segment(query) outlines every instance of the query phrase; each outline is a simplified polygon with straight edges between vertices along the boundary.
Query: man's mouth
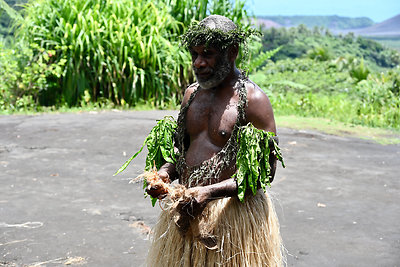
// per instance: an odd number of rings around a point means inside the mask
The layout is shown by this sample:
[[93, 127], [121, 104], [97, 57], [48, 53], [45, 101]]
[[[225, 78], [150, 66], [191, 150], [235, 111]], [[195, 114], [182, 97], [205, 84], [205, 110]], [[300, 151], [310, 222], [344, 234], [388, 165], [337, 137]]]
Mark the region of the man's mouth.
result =
[[196, 72], [195, 70], [195, 74], [197, 78], [198, 77], [204, 78], [209, 77], [212, 73], [208, 71], [204, 72]]

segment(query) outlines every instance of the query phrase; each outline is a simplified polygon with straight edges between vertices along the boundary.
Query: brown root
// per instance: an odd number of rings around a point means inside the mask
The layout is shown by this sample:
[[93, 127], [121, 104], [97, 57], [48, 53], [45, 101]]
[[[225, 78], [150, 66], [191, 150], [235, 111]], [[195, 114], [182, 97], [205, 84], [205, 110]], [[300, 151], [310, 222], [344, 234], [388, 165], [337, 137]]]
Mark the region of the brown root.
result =
[[182, 236], [184, 236], [188, 234], [193, 236], [210, 249], [216, 249], [216, 238], [210, 233], [211, 227], [202, 216], [195, 216], [179, 212], [183, 205], [192, 205], [195, 200], [194, 192], [188, 193], [185, 186], [178, 184], [170, 184], [169, 181], [163, 181], [159, 175], [156, 168], [145, 172], [133, 180], [135, 181], [142, 180], [146, 180], [147, 185], [156, 189], [160, 193], [159, 197], [161, 209], [169, 212], [173, 214], [175, 224]]

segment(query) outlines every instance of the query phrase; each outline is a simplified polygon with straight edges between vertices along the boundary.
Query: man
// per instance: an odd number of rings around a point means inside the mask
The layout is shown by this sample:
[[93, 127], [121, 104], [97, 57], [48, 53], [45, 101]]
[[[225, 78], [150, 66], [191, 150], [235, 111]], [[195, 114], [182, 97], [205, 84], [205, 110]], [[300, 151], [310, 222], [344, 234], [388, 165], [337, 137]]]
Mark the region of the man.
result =
[[[203, 20], [196, 26], [191, 27], [184, 37], [184, 41], [192, 56], [192, 63], [197, 82], [188, 87], [185, 93], [179, 118], [176, 141], [179, 157], [176, 164], [165, 163], [158, 172], [163, 179], [179, 179], [179, 183], [187, 187], [186, 194], [193, 197], [189, 200], [183, 200], [173, 207], [174, 213], [169, 211], [163, 212], [154, 232], [154, 239], [149, 252], [148, 266], [282, 266], [281, 240], [276, 215], [269, 197], [260, 189], [256, 195], [247, 194], [243, 204], [237, 199], [238, 187], [236, 180], [232, 177], [236, 171], [237, 134], [239, 127], [251, 123], [258, 129], [276, 133], [276, 129], [273, 112], [269, 99], [261, 89], [236, 68], [235, 61], [238, 55], [240, 44], [246, 42], [246, 33], [237, 28], [232, 21], [222, 16], [212, 15]], [[155, 198], [162, 193], [156, 188], [147, 187], [146, 191]], [[275, 171], [276, 159], [273, 154], [270, 158], [272, 177]]]

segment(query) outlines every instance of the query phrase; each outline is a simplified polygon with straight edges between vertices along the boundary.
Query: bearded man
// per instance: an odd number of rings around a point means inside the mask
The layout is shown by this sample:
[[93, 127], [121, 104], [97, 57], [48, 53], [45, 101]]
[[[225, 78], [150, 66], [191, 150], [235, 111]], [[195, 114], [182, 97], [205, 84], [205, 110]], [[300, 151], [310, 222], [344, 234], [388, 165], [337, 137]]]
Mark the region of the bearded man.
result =
[[[245, 44], [248, 34], [224, 16], [212, 15], [189, 28], [183, 39], [192, 56], [192, 64], [197, 81], [186, 89], [178, 119], [178, 126], [175, 144], [179, 155], [176, 164], [167, 163], [160, 168], [158, 173], [164, 180], [178, 180], [194, 198], [190, 202], [182, 200], [174, 209], [175, 214], [169, 210], [162, 213], [154, 231], [154, 235], [147, 262], [148, 266], [272, 266], [279, 266], [283, 265], [282, 254], [282, 246], [277, 217], [269, 196], [260, 189], [254, 194], [247, 192], [242, 203], [238, 198], [238, 185], [234, 176], [236, 170], [237, 138], [239, 127], [250, 123], [260, 130], [277, 133], [272, 108], [267, 95], [254, 83], [247, 78], [235, 65], [235, 61], [238, 56], [240, 44]], [[159, 197], [161, 193], [157, 188], [149, 187], [145, 190], [150, 196]], [[276, 169], [276, 157], [271, 153], [270, 160], [272, 179]]]

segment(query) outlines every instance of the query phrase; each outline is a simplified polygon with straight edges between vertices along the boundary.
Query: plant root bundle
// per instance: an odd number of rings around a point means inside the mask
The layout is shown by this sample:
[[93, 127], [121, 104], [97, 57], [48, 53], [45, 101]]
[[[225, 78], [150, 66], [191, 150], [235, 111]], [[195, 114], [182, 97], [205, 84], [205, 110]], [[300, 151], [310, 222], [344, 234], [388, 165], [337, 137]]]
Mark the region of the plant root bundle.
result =
[[174, 202], [180, 200], [185, 194], [186, 187], [182, 185], [178, 184], [171, 184], [171, 181], [168, 179], [162, 179], [159, 175], [155, 166], [153, 169], [149, 171], [145, 171], [144, 173], [140, 175], [136, 178], [131, 180], [131, 184], [132, 183], [143, 180], [144, 182], [144, 188], [149, 186], [159, 191], [159, 195], [158, 199], [161, 200], [168, 199]]
[[187, 235], [191, 235], [193, 236], [209, 249], [216, 249], [216, 239], [210, 232], [212, 228], [207, 219], [200, 214], [196, 214], [180, 213], [179, 211], [183, 205], [192, 206], [195, 200], [195, 196], [193, 192], [189, 193], [184, 185], [176, 184], [171, 184], [169, 179], [163, 179], [159, 176], [156, 168], [154, 167], [151, 171], [146, 171], [130, 182], [136, 182], [142, 180], [144, 180], [145, 187], [149, 186], [157, 190], [159, 194], [158, 198], [160, 206], [163, 210], [172, 214], [174, 219], [175, 224], [183, 236]]
[[[187, 191], [185, 186], [178, 184], [171, 184], [169, 180], [164, 180], [159, 176], [156, 168], [155, 167], [151, 170], [145, 172], [132, 181], [135, 182], [139, 180], [144, 180], [145, 186], [149, 186], [155, 189], [159, 194], [158, 198], [161, 208], [165, 211], [173, 214], [174, 221], [179, 230], [182, 235], [190, 234], [196, 237], [201, 241], [205, 241], [210, 239], [208, 226], [202, 218], [201, 214], [197, 215], [185, 213], [180, 213], [179, 210], [184, 206], [192, 206], [195, 199], [195, 195]], [[208, 246], [213, 247], [214, 245]]]

